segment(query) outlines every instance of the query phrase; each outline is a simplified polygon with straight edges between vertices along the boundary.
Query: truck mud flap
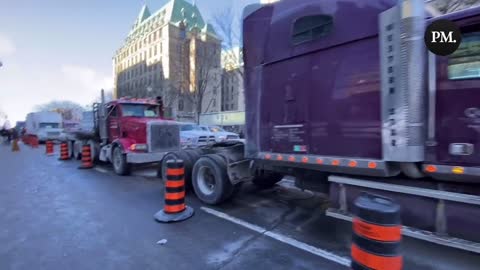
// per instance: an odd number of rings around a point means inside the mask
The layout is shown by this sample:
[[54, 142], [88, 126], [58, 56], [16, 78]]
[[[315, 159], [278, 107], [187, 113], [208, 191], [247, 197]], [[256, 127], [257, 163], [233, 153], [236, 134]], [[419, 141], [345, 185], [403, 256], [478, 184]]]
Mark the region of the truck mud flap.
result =
[[[400, 204], [402, 208], [401, 213], [403, 228], [402, 233], [406, 236], [442, 245], [477, 253], [480, 253], [480, 236], [477, 232], [480, 225], [480, 197], [475, 189], [470, 186], [459, 186], [455, 188], [463, 193], [451, 192], [447, 184], [424, 181], [400, 180], [394, 180], [387, 182], [376, 179], [362, 179], [337, 176], [330, 176], [330, 207], [327, 211], [327, 216], [352, 221], [352, 213], [348, 210], [353, 209], [353, 202], [362, 192], [366, 192], [391, 198]], [[474, 194], [466, 194], [465, 190]]]

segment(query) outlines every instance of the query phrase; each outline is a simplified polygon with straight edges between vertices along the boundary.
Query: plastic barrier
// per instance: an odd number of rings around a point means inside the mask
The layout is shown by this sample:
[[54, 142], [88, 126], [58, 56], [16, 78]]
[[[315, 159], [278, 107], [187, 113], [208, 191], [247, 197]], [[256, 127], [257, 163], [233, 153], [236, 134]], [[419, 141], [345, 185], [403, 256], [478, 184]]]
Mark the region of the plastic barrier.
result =
[[165, 186], [165, 204], [163, 209], [155, 214], [154, 217], [157, 221], [166, 223], [171, 222], [183, 221], [193, 216], [194, 212], [193, 208], [190, 207], [185, 204], [185, 183], [184, 176], [185, 178], [184, 160], [169, 160], [167, 163], [167, 168]]
[[47, 141], [46, 144], [46, 155], [50, 156], [54, 155], [54, 145], [52, 141]]
[[68, 147], [68, 143], [66, 142], [62, 142], [60, 145], [60, 156], [59, 160], [65, 161], [70, 159], [69, 151]]
[[403, 258], [401, 254], [401, 231], [400, 206], [388, 198], [363, 193], [354, 203], [353, 237], [352, 241], [351, 252], [352, 261], [351, 268], [354, 270], [367, 270], [371, 269], [382, 270], [401, 270], [403, 266]]
[[81, 169], [90, 169], [94, 167], [94, 166], [91, 153], [91, 148], [89, 144], [86, 144], [82, 146], [82, 165], [78, 168]]

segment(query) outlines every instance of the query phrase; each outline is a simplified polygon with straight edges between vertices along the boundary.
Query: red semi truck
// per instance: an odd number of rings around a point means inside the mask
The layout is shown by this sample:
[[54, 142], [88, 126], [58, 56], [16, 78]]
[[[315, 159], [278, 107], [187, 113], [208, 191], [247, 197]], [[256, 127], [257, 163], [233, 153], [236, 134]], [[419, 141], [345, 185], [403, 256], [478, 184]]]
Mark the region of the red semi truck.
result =
[[102, 89], [102, 99], [101, 103], [94, 104], [92, 112], [84, 113], [84, 118], [78, 130], [68, 133], [67, 140], [70, 144], [74, 158], [80, 159], [82, 145], [87, 144], [91, 147], [92, 159], [112, 163], [115, 172], [120, 175], [129, 175], [132, 164], [159, 163], [167, 152], [180, 150], [179, 125], [172, 121], [163, 118], [163, 105], [161, 99], [148, 99], [122, 98], [105, 103]]
[[[480, 150], [480, 75], [470, 70], [480, 71], [480, 6], [440, 17], [430, 17], [423, 0], [335, 0], [329, 1], [307, 0], [284, 0], [273, 4], [248, 6], [244, 12], [243, 29], [246, 108], [246, 143], [224, 143], [197, 150], [196, 156], [184, 151], [169, 153], [163, 161], [176, 157], [186, 160], [186, 180], [190, 181], [198, 198], [208, 204], [217, 204], [229, 198], [241, 182], [250, 181], [261, 187], [271, 187], [286, 175], [295, 175], [299, 187], [328, 193], [331, 206], [326, 215], [351, 221], [352, 202], [362, 192], [370, 192], [392, 198], [401, 204], [405, 235], [469, 251], [480, 253]], [[462, 32], [463, 42], [454, 54], [443, 57], [429, 53], [424, 43], [425, 25], [439, 19], [447, 19], [456, 23]]]

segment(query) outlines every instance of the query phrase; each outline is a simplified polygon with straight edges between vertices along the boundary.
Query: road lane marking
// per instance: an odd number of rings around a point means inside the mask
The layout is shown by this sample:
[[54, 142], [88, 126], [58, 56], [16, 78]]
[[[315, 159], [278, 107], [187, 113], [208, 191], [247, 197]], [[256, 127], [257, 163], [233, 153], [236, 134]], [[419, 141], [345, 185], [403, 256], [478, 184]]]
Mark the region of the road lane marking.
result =
[[202, 210], [207, 213], [231, 222], [276, 240], [302, 250], [347, 267], [350, 267], [351, 261], [349, 258], [344, 257], [340, 256], [328, 251], [318, 248], [284, 235], [267, 230], [267, 229], [250, 223], [222, 212], [209, 208], [205, 207], [201, 207], [201, 211]]
[[108, 170], [102, 168], [96, 167], [94, 169], [99, 172], [104, 173], [108, 173]]

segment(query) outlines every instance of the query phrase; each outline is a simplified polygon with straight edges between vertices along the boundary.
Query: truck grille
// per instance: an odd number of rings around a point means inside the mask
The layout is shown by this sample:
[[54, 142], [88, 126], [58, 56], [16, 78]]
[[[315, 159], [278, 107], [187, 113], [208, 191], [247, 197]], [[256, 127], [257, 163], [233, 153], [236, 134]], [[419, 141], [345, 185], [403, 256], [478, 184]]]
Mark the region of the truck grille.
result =
[[198, 143], [201, 144], [206, 144], [207, 142], [207, 136], [199, 136], [198, 139]]
[[47, 136], [59, 136], [60, 134], [60, 132], [47, 132]]
[[165, 152], [176, 151], [180, 150], [180, 130], [179, 125], [174, 123], [168, 122], [150, 122], [148, 126], [148, 142], [149, 152]]
[[199, 136], [197, 141], [199, 145], [202, 145], [210, 143], [215, 143], [215, 136]]
[[239, 136], [233, 135], [228, 135], [227, 138], [227, 140], [232, 140], [239, 139]]

